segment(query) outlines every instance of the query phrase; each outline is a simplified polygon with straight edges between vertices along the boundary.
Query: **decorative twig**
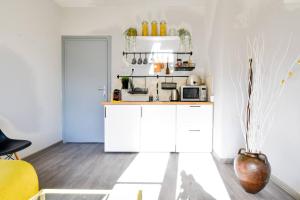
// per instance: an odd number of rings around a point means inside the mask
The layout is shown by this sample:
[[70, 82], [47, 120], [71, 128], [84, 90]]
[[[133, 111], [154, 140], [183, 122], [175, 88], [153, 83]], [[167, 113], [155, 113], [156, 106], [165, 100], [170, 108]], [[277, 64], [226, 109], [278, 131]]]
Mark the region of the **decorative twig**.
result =
[[[282, 54], [284, 56], [279, 56], [281, 48], [275, 51], [275, 55], [271, 59], [270, 65], [267, 65], [264, 59], [265, 57], [265, 45], [263, 37], [255, 37], [253, 41], [249, 39], [247, 41], [247, 53], [249, 60], [248, 70], [244, 71], [245, 67], [241, 67], [241, 70], [238, 71], [237, 84], [234, 88], [240, 92], [240, 103], [236, 104], [242, 108], [239, 113], [241, 128], [241, 130], [244, 136], [246, 149], [248, 152], [259, 153], [270, 131], [271, 124], [274, 118], [273, 112], [279, 98], [283, 93], [287, 82], [293, 75], [293, 71], [299, 59], [300, 55], [291, 64], [288, 68], [284, 67], [291, 44], [292, 36], [290, 36], [287, 46]], [[286, 70], [288, 70], [285, 74], [283, 78], [280, 79], [280, 73]], [[240, 65], [244, 66], [241, 61], [240, 56], [238, 56]], [[246, 74], [248, 78], [243, 78]]]

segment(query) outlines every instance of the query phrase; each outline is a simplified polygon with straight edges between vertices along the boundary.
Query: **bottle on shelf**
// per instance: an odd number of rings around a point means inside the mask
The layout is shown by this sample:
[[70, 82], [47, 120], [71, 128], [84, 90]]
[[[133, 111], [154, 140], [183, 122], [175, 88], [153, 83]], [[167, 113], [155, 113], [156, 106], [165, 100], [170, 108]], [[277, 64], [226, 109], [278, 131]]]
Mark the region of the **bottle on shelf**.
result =
[[160, 22], [160, 36], [166, 36], [167, 34], [167, 25], [166, 20], [165, 22], [164, 20]]
[[142, 36], [148, 36], [149, 35], [148, 28], [148, 22], [147, 21], [143, 21], [142, 24]]
[[158, 26], [157, 21], [152, 21], [151, 24], [151, 36], [157, 36], [158, 34]]

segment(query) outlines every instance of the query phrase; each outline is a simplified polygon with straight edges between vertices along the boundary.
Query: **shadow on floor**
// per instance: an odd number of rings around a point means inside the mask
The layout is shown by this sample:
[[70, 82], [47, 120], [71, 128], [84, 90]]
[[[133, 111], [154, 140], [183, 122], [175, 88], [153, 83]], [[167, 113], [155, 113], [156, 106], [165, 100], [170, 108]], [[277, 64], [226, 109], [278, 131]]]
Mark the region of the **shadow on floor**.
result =
[[198, 183], [196, 181], [192, 175], [188, 175], [185, 171], [182, 171], [181, 174], [181, 182], [182, 182], [179, 195], [178, 194], [177, 200], [215, 200], [215, 198], [213, 197], [203, 189], [203, 187]]

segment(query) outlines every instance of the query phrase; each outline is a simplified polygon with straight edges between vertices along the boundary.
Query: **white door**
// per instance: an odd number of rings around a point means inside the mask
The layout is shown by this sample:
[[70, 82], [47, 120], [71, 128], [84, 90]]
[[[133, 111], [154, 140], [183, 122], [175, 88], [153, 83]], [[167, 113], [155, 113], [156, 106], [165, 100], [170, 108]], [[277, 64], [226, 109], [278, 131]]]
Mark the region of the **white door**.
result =
[[162, 105], [164, 106], [156, 105], [146, 105], [142, 107], [141, 130], [141, 151], [146, 152], [175, 152], [175, 138], [176, 116], [176, 106], [170, 105]]
[[212, 131], [213, 111], [213, 107], [210, 105], [178, 105], [177, 108], [177, 126], [176, 149], [177, 152], [212, 152]]
[[140, 128], [141, 110], [141, 106], [135, 105], [114, 105], [110, 106], [105, 106], [105, 152], [138, 152], [140, 145]]
[[104, 142], [104, 122], [103, 118], [104, 114], [104, 108], [100, 105], [101, 101], [107, 101], [108, 97], [107, 93], [109, 90], [109, 83], [110, 47], [110, 37], [67, 37], [63, 37], [63, 64], [64, 70], [63, 75], [64, 79], [63, 98], [63, 138], [64, 142]]

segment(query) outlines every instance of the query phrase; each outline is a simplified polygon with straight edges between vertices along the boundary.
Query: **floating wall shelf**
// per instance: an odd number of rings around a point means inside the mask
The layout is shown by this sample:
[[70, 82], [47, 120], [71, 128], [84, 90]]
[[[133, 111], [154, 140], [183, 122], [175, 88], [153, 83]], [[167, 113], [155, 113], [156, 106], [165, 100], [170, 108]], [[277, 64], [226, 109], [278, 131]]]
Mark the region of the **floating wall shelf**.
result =
[[180, 40], [179, 36], [136, 36], [136, 40], [143, 40], [158, 41], [178, 41]]
[[134, 55], [138, 54], [136, 55], [141, 54], [170, 54], [185, 55], [193, 55], [193, 52], [192, 51], [186, 52], [141, 52], [135, 51], [137, 52], [123, 52], [123, 57], [124, 55], [128, 55], [132, 54]]
[[195, 67], [174, 67], [174, 71], [191, 71], [195, 69]]
[[164, 75], [148, 75], [144, 76], [134, 75], [127, 75], [129, 76], [123, 75], [117, 75], [117, 77], [118, 79], [123, 77], [136, 78], [169, 78], [167, 77], [174, 78], [186, 78], [189, 76], [180, 76]]

